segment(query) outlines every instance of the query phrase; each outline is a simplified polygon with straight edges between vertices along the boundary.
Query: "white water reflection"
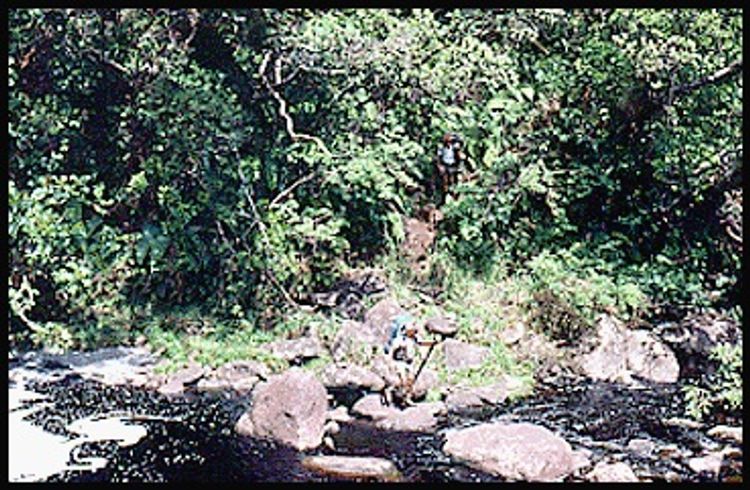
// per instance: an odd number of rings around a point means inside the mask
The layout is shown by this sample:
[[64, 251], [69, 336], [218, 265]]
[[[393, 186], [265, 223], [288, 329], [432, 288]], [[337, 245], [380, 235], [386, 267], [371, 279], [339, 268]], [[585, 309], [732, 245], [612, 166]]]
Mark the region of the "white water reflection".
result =
[[79, 441], [70, 441], [65, 437], [49, 433], [25, 420], [23, 418], [42, 408], [40, 403], [27, 408], [23, 408], [24, 402], [42, 399], [41, 395], [19, 388], [10, 388], [9, 393], [9, 478], [10, 482], [19, 481], [37, 481], [42, 480], [56, 473], [69, 469], [70, 452]]
[[99, 457], [77, 458], [77, 461], [72, 461], [71, 455], [75, 448], [86, 442], [114, 441], [122, 447], [133, 445], [147, 435], [147, 429], [137, 423], [147, 420], [172, 420], [161, 417], [143, 416], [127, 414], [121, 412], [95, 415], [76, 420], [67, 425], [67, 430], [77, 435], [74, 439], [50, 433], [24, 419], [35, 412], [50, 405], [43, 395], [17, 387], [9, 387], [9, 481], [14, 482], [43, 481], [51, 476], [64, 471], [80, 470], [93, 472], [107, 465], [107, 459]]

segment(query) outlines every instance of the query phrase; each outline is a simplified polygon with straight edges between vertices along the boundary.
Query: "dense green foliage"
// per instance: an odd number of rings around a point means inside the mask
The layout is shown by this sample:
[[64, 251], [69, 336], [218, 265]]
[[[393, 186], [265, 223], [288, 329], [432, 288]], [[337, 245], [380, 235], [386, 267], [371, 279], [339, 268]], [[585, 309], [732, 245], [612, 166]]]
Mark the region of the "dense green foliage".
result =
[[741, 411], [743, 406], [742, 355], [742, 342], [736, 345], [724, 344], [717, 345], [711, 353], [711, 359], [717, 363], [717, 370], [703, 377], [698, 384], [692, 384], [685, 387], [686, 407], [688, 414], [695, 418], [703, 418], [713, 411], [728, 411], [732, 412]]
[[[740, 316], [741, 254], [742, 19], [740, 10], [200, 10], [17, 10], [10, 10], [9, 79], [9, 273], [11, 339], [68, 347], [124, 341], [143, 330], [152, 318], [178, 308], [192, 308], [239, 328], [268, 329], [312, 292], [326, 288], [345, 272], [391, 253], [403, 237], [402, 218], [429, 201], [441, 204], [445, 217], [438, 234], [435, 284], [446, 286], [454, 270], [485, 275], [502, 263], [528, 287], [531, 316], [558, 336], [588, 325], [598, 311], [611, 311], [624, 318], [639, 318], [671, 308], [716, 307]], [[434, 191], [433, 158], [442, 133], [462, 133], [469, 148], [468, 176], [445, 200]]]

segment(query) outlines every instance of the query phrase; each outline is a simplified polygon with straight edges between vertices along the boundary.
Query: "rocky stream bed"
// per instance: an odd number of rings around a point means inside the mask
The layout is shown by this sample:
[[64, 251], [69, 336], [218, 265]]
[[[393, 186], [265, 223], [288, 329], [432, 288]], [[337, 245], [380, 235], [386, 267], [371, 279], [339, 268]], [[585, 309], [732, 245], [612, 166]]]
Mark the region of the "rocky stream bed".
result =
[[[237, 422], [252, 404], [251, 397], [228, 391], [198, 392], [193, 385], [177, 396], [125, 384], [103, 384], [86, 373], [86, 362], [62, 364], [41, 356], [26, 355], [10, 361], [10, 481], [192, 481], [215, 482], [379, 480], [415, 481], [504, 481], [503, 471], [485, 471], [465, 458], [456, 457], [460, 448], [449, 454], [446, 441], [459, 445], [457, 434], [473, 427], [486, 430], [508, 427], [549, 438], [541, 447], [543, 454], [552, 453], [555, 445], [564, 445], [566, 469], [559, 476], [552, 458], [540, 471], [558, 475], [547, 479], [567, 481], [742, 481], [742, 431], [732, 431], [721, 426], [741, 426], [741, 420], [731, 417], [702, 424], [684, 418], [680, 383], [663, 384], [643, 382], [632, 385], [561, 376], [540, 382], [534, 396], [510, 402], [504, 401], [482, 407], [436, 411], [436, 423], [427, 430], [387, 430], [366, 417], [345, 415], [330, 434], [329, 443], [301, 451], [285, 444], [238, 434]], [[108, 370], [123, 373], [140, 364], [137, 357], [124, 350], [109, 359]], [[332, 409], [357, 397], [328, 397]], [[337, 410], [348, 414], [356, 411], [345, 405]], [[350, 463], [361, 466], [354, 470], [346, 468]], [[534, 454], [520, 455], [533, 460]]]

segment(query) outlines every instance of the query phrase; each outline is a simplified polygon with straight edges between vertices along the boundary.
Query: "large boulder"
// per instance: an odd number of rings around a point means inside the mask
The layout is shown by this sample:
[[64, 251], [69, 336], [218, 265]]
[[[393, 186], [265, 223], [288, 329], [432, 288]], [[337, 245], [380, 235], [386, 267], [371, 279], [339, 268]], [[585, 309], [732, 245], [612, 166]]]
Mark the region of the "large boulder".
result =
[[597, 323], [595, 337], [590, 341], [594, 343], [594, 348], [580, 357], [580, 366], [582, 373], [591, 378], [612, 381], [628, 382], [632, 379], [627, 368], [627, 356], [625, 336], [623, 331], [611, 316], [602, 316]]
[[629, 383], [633, 381], [633, 375], [652, 381], [663, 383], [675, 383], [679, 376], [679, 364], [673, 352], [650, 332], [643, 330], [632, 331], [625, 328], [612, 317], [604, 315], [598, 321], [595, 336], [583, 344], [593, 344], [593, 348], [584, 347], [584, 352], [579, 358], [578, 367], [587, 376], [596, 379]]
[[553, 481], [562, 479], [574, 470], [574, 461], [572, 449], [566, 441], [545, 428], [528, 423], [505, 423], [498, 422], [481, 424], [473, 427], [447, 432], [443, 450], [450, 456], [482, 471], [498, 475], [510, 480], [533, 481]]
[[489, 348], [475, 345], [454, 339], [446, 339], [442, 344], [445, 364], [448, 369], [458, 369], [478, 367], [490, 356], [490, 352]]
[[252, 407], [241, 417], [236, 426], [237, 433], [255, 437], [270, 438], [300, 450], [310, 449], [319, 446], [323, 439], [325, 422], [328, 409], [327, 393], [321, 382], [316, 379], [314, 375], [299, 368], [293, 368], [278, 375], [272, 376], [265, 382], [258, 385], [253, 392]]
[[669, 347], [668, 347], [649, 332], [644, 330], [627, 331], [627, 367], [634, 375], [653, 381], [663, 383], [673, 383], [677, 381], [680, 371], [680, 367], [676, 357]]

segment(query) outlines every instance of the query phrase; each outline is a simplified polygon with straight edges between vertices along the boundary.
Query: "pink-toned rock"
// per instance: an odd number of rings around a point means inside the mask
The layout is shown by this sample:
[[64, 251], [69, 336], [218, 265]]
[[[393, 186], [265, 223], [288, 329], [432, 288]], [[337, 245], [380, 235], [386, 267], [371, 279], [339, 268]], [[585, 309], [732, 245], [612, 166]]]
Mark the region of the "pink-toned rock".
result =
[[386, 406], [383, 404], [381, 396], [378, 394], [370, 394], [359, 399], [351, 408], [351, 412], [356, 415], [369, 418], [376, 420], [388, 417], [397, 414], [399, 410], [392, 406]]
[[387, 355], [381, 352], [373, 356], [371, 366], [372, 371], [383, 379], [388, 386], [394, 386], [399, 384], [399, 378], [394, 364]]
[[342, 366], [337, 366], [332, 364], [325, 369], [322, 374], [322, 380], [324, 385], [328, 387], [347, 387], [357, 389], [364, 389], [374, 391], [379, 391], [383, 389], [385, 385], [385, 381], [381, 377], [364, 367], [356, 365]]
[[597, 323], [593, 349], [581, 356], [580, 361], [581, 371], [588, 377], [610, 381], [630, 382], [632, 378], [627, 368], [627, 353], [624, 333], [610, 316], [602, 316]]
[[187, 385], [195, 382], [201, 378], [205, 374], [206, 370], [201, 366], [195, 363], [191, 363], [191, 364], [182, 369], [179, 370], [170, 376], [171, 380], [180, 381], [183, 385]]
[[331, 421], [340, 422], [349, 422], [353, 419], [349, 414], [346, 406], [339, 406], [336, 408], [328, 411], [326, 418]]
[[412, 388], [412, 398], [415, 400], [420, 400], [424, 398], [430, 390], [438, 386], [439, 382], [439, 378], [437, 373], [433, 368], [425, 367], [420, 374]]
[[433, 333], [444, 336], [451, 336], [456, 334], [458, 327], [454, 321], [445, 317], [431, 317], [425, 321], [425, 327], [427, 331]]
[[178, 381], [170, 380], [161, 385], [157, 388], [157, 392], [162, 395], [170, 396], [174, 396], [183, 394], [185, 389], [184, 385]]
[[376, 335], [367, 327], [363, 323], [351, 320], [346, 320], [342, 324], [335, 336], [330, 347], [331, 355], [336, 362], [342, 362], [354, 360], [363, 357], [369, 357], [376, 353], [382, 351], [383, 343], [380, 343]]
[[573, 471], [574, 463], [572, 449], [566, 441], [545, 428], [528, 423], [505, 423], [498, 422], [481, 424], [473, 427], [447, 432], [443, 450], [452, 457], [480, 470], [501, 476], [511, 480], [534, 481], [552, 481], [561, 479]]
[[656, 444], [652, 440], [646, 439], [635, 438], [628, 441], [627, 449], [643, 457], [649, 456], [653, 453], [656, 448]]
[[364, 479], [372, 479], [380, 481], [399, 481], [401, 476], [394, 464], [390, 460], [374, 457], [358, 456], [319, 455], [317, 456], [307, 456], [302, 461], [302, 465], [306, 468], [320, 473], [342, 478], [359, 480]]
[[731, 441], [741, 445], [743, 442], [743, 430], [741, 426], [735, 427], [724, 425], [717, 425], [706, 432], [711, 437]]
[[669, 348], [650, 333], [644, 330], [628, 331], [627, 340], [628, 345], [627, 354], [627, 366], [632, 373], [646, 379], [662, 383], [673, 383], [678, 380], [680, 369], [676, 356]]
[[237, 423], [236, 429], [239, 434], [263, 438], [270, 438], [300, 450], [315, 448], [322, 442], [328, 406], [326, 389], [312, 374], [299, 368], [293, 368], [278, 375], [272, 376], [266, 381], [257, 386], [253, 392], [252, 407]]
[[478, 367], [489, 357], [490, 351], [487, 347], [479, 346], [453, 339], [447, 339], [442, 344], [445, 364], [448, 369], [458, 369]]
[[452, 409], [457, 409], [484, 406], [484, 404], [493, 405], [504, 402], [508, 395], [508, 389], [505, 382], [499, 382], [491, 385], [479, 387], [460, 387], [452, 391], [446, 398], [445, 402], [448, 407]]
[[388, 338], [390, 326], [393, 320], [398, 316], [408, 312], [403, 308], [392, 298], [384, 298], [377, 303], [365, 313], [364, 323], [367, 330], [371, 332], [380, 345], [384, 345]]
[[590, 458], [592, 453], [590, 450], [583, 448], [573, 451], [573, 467], [572, 472], [576, 472], [590, 466], [591, 462]]
[[501, 381], [493, 384], [479, 387], [475, 387], [474, 391], [485, 403], [493, 405], [495, 404], [502, 403], [508, 397], [509, 389], [505, 381]]
[[376, 420], [376, 426], [386, 430], [423, 432], [428, 432], [435, 429], [438, 421], [437, 416], [445, 412], [445, 405], [441, 402], [434, 402], [430, 403], [419, 403], [380, 419]]
[[594, 466], [593, 470], [586, 475], [587, 479], [594, 482], [637, 482], [639, 480], [629, 465], [622, 462], [608, 463], [604, 461], [601, 461]]
[[403, 410], [390, 406], [384, 406], [380, 396], [374, 394], [363, 397], [352, 406], [351, 412], [356, 415], [366, 417], [372, 420], [377, 427], [387, 430], [408, 431], [418, 431], [423, 432], [433, 430], [437, 424], [437, 416], [445, 412], [445, 406], [442, 402], [424, 403], [418, 403]]
[[263, 380], [267, 379], [271, 373], [269, 368], [261, 362], [252, 360], [240, 360], [226, 363], [217, 368], [214, 373], [217, 377], [233, 379], [246, 376], [256, 376]]
[[268, 378], [270, 371], [263, 363], [256, 361], [245, 360], [229, 362], [216, 369], [211, 373], [200, 380], [196, 386], [199, 391], [218, 391], [232, 389], [242, 394], [249, 393], [255, 385], [260, 381]]
[[502, 342], [507, 345], [511, 345], [519, 342], [526, 332], [526, 328], [523, 322], [518, 321], [499, 332], [499, 337]]
[[202, 377], [203, 377], [206, 371], [202, 366], [192, 363], [186, 367], [177, 371], [170, 375], [167, 375], [162, 384], [156, 389], [160, 394], [167, 395], [178, 395], [184, 392], [185, 386], [196, 382]]
[[299, 337], [301, 338], [272, 341], [266, 344], [268, 351], [275, 356], [290, 362], [298, 362], [307, 359], [319, 357], [324, 351], [323, 346], [317, 337]]
[[657, 382], [672, 383], [677, 381], [679, 374], [679, 364], [673, 352], [650, 332], [643, 330], [632, 331], [625, 328], [611, 316], [603, 315], [598, 321], [595, 337], [588, 342], [595, 344], [592, 349], [580, 356], [579, 363], [582, 372], [590, 378], [629, 383], [633, 381], [633, 375]]
[[446, 396], [445, 401], [446, 404], [449, 409], [454, 410], [466, 408], [474, 408], [483, 406], [484, 402], [477, 394], [470, 389], [465, 388], [452, 391]]
[[695, 457], [688, 460], [688, 465], [693, 472], [697, 473], [707, 473], [711, 475], [718, 475], [721, 469], [722, 462], [724, 458], [721, 453], [708, 453], [710, 454], [700, 457]]

